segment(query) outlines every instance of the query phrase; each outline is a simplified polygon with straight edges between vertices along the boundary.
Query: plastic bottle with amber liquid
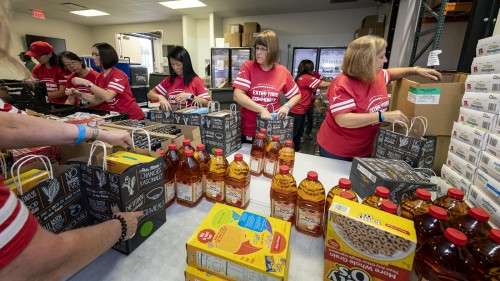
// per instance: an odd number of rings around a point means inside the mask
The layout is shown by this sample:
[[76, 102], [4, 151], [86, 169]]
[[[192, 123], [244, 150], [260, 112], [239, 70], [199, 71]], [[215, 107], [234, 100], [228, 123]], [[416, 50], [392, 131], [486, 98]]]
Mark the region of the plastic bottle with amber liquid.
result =
[[278, 167], [282, 165], [286, 165], [290, 168], [290, 173], [293, 174], [295, 155], [295, 151], [293, 147], [293, 142], [290, 140], [286, 140], [284, 145], [279, 152], [279, 162]]
[[289, 167], [285, 165], [279, 167], [279, 172], [273, 178], [271, 184], [270, 196], [271, 206], [271, 212], [270, 216], [272, 217], [291, 222], [293, 225], [295, 222], [295, 213], [297, 198], [297, 187], [296, 182], [294, 178], [289, 172]]
[[179, 147], [178, 151], [182, 159], [183, 155], [184, 157], [184, 152], [187, 150], [192, 150], [194, 152], [195, 150], [191, 143], [190, 139], [185, 139], [182, 141], [182, 145], [183, 146]]
[[[267, 147], [267, 145], [271, 140], [271, 139], [267, 133], [267, 129], [263, 128], [260, 128], [259, 133], [265, 134], [264, 135], [265, 143], [265, 147]], [[257, 135], [256, 136], [257, 138]]]
[[206, 187], [206, 177], [208, 169], [208, 162], [210, 161], [210, 157], [208, 153], [206, 152], [204, 144], [199, 144], [197, 146], [193, 156], [194, 158], [198, 163], [200, 167], [200, 169], [202, 173], [202, 181], [203, 193], [205, 193]]
[[446, 210], [442, 208], [437, 206], [431, 205], [428, 210], [427, 213], [415, 216], [414, 219], [414, 225], [416, 233], [417, 239], [417, 249], [430, 238], [438, 236], [443, 236], [445, 231], [448, 226], [447, 218], [447, 214]]
[[[179, 164], [181, 156], [178, 151], [177, 149], [177, 145], [175, 144], [169, 144], [168, 147], [168, 149], [165, 155], [172, 163], [173, 165], [174, 175], [177, 175], [176, 174]], [[175, 194], [177, 189], [177, 180], [176, 176], [175, 176], [174, 181], [174, 200], [176, 196]]]
[[413, 220], [414, 217], [418, 215], [427, 213], [428, 209], [432, 204], [431, 196], [430, 192], [422, 188], [418, 188], [413, 196], [408, 197], [402, 200], [400, 204], [398, 209], [398, 213], [401, 217]]
[[432, 237], [423, 244], [416, 252], [414, 263], [419, 281], [439, 280], [454, 281], [469, 281], [468, 275], [475, 271], [475, 262], [471, 254], [466, 248], [467, 242], [467, 237], [461, 232], [453, 228], [447, 228], [443, 236]]
[[202, 183], [202, 174], [198, 162], [193, 158], [194, 151], [189, 149], [184, 151], [184, 156], [180, 162], [176, 173], [177, 185], [177, 202], [182, 205], [190, 207], [196, 206], [201, 200], [203, 194]]
[[158, 154], [162, 157], [164, 163], [163, 167], [164, 171], [164, 186], [165, 202], [165, 206], [166, 208], [173, 204], [175, 200], [175, 175], [176, 169], [175, 171], [174, 165], [170, 159], [163, 150], [157, 150]]
[[468, 215], [464, 216], [456, 217], [449, 220], [449, 226], [454, 228], [460, 231], [466, 235], [470, 239], [477, 237], [487, 237], [489, 232], [492, 228], [488, 223], [490, 216], [486, 211], [480, 208], [470, 208], [468, 211]]
[[224, 157], [222, 149], [215, 149], [214, 154], [210, 160], [208, 164], [208, 170], [206, 178], [206, 182], [205, 197], [208, 201], [215, 202], [221, 202], [221, 203], [225, 201], [225, 187], [226, 175], [229, 164], [226, 158]]
[[321, 235], [323, 227], [323, 216], [325, 201], [325, 190], [318, 178], [318, 174], [314, 171], [309, 171], [306, 178], [300, 183], [297, 191], [296, 216], [295, 226], [298, 231], [308, 235], [314, 236], [316, 237]]
[[226, 204], [240, 208], [246, 208], [250, 200], [250, 179], [251, 181], [250, 171], [249, 167], [243, 159], [243, 155], [240, 153], [236, 153], [234, 156], [234, 160], [230, 163], [226, 173], [225, 190], [225, 200]]
[[399, 215], [397, 213], [398, 207], [396, 204], [390, 201], [386, 200], [385, 200], [381, 202], [380, 209], [385, 212], [395, 215]]
[[264, 161], [264, 165], [263, 172], [264, 176], [269, 178], [272, 179], [276, 173], [278, 168], [279, 158], [279, 151], [281, 150], [282, 146], [279, 140], [279, 136], [275, 135], [272, 136], [272, 141], [266, 145], [266, 151]]
[[263, 170], [265, 153], [266, 151], [264, 135], [260, 133], [259, 133], [255, 139], [252, 145], [250, 153], [250, 171], [251, 175], [255, 176], [259, 176], [262, 174]]
[[[324, 213], [324, 221], [323, 225], [327, 226], [328, 217], [328, 213], [334, 196], [339, 195], [343, 192], [347, 192], [351, 194], [352, 196], [352, 201], [359, 202], [358, 198], [356, 194], [351, 188], [351, 182], [350, 180], [345, 178], [341, 178], [336, 186], [332, 187], [328, 193], [325, 204]], [[324, 235], [326, 235], [326, 227], [324, 227]]]
[[470, 276], [468, 280], [488, 280], [486, 281], [500, 280], [500, 229], [491, 229], [487, 237], [478, 237], [470, 239], [467, 244], [467, 248], [475, 260], [476, 266], [476, 276]]
[[382, 186], [377, 186], [375, 189], [375, 193], [369, 195], [363, 199], [362, 204], [370, 206], [374, 208], [380, 209], [381, 203], [384, 201], [392, 201], [389, 199], [390, 193], [390, 191], [386, 188]]
[[449, 188], [446, 195], [436, 199], [435, 199], [432, 204], [444, 208], [448, 213], [448, 219], [450, 220], [456, 217], [463, 216], [467, 215], [470, 208], [464, 201], [464, 194], [461, 190], [454, 188]]

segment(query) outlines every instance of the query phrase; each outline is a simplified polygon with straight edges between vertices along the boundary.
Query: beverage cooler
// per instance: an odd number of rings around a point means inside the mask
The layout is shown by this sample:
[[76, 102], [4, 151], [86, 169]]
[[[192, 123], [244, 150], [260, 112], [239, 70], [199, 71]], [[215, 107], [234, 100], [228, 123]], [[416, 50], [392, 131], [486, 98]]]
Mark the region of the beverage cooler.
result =
[[244, 61], [252, 59], [252, 48], [211, 48], [211, 88], [229, 88], [239, 72], [240, 68]]
[[346, 49], [346, 47], [319, 47], [319, 55], [318, 62], [316, 68], [318, 73], [325, 77], [329, 80], [332, 80], [341, 73], [340, 67], [341, 67]]
[[293, 68], [292, 75], [295, 80], [298, 71], [298, 67], [301, 61], [304, 60], [310, 60], [314, 63], [315, 67], [316, 68], [317, 68], [317, 64], [318, 54], [319, 48], [315, 47], [294, 47], [293, 50]]

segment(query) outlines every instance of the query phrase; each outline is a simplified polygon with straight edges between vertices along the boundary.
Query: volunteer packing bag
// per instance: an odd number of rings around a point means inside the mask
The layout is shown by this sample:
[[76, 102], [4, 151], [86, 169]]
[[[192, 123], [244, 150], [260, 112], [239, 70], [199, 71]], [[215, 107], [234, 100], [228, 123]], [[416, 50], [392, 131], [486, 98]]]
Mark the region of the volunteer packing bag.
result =
[[[200, 128], [201, 140], [203, 144], [205, 141], [205, 118], [209, 111], [209, 107], [203, 107], [202, 103], [198, 101], [192, 102], [192, 106], [183, 108], [182, 107], [183, 102], [181, 102], [181, 109], [177, 110], [172, 113], [173, 117], [173, 124], [176, 124], [190, 126], [196, 126]], [[184, 99], [184, 104], [188, 104], [187, 103]]]
[[286, 140], [293, 140], [293, 130], [294, 118], [290, 116], [286, 116], [286, 117], [282, 119], [278, 119], [273, 106], [269, 103], [267, 106], [271, 105], [272, 109], [271, 115], [273, 120], [268, 120], [262, 119], [261, 115], [257, 113], [257, 117], [256, 134], [258, 134], [261, 128], [266, 128], [268, 136], [278, 135], [282, 144]]
[[237, 111], [235, 103], [230, 105], [230, 110], [220, 110], [220, 103], [216, 102], [213, 102], [214, 108], [214, 112], [208, 113], [205, 117], [206, 130], [205, 133], [205, 139], [204, 143], [206, 147], [206, 151], [212, 154], [214, 154], [215, 149], [219, 148], [223, 150], [225, 156], [227, 156], [238, 150], [242, 147], [241, 140], [241, 115], [239, 111]]
[[[437, 140], [437, 136], [425, 136], [427, 128], [427, 118], [420, 116], [412, 118], [409, 129], [404, 122], [396, 122], [388, 126], [380, 127], [376, 135], [372, 157], [377, 158], [383, 158], [403, 160], [409, 164], [412, 168], [433, 168], [434, 164]], [[400, 124], [403, 126], [394, 126]]]
[[[77, 228], [90, 225], [91, 219], [87, 209], [87, 203], [81, 188], [80, 171], [77, 166], [67, 165], [56, 165], [52, 166], [48, 157], [39, 155], [29, 155], [20, 159], [13, 164], [11, 168], [11, 172], [12, 178], [5, 181], [6, 186], [10, 186], [9, 182], [13, 180], [13, 184], [17, 190], [18, 196], [33, 214], [44, 228], [54, 233], [58, 233]], [[23, 186], [23, 182], [29, 184], [29, 178], [22, 179], [22, 175], [20, 172], [22, 166], [34, 159], [41, 160], [46, 174], [40, 181], [32, 182], [33, 186], [28, 189]]]

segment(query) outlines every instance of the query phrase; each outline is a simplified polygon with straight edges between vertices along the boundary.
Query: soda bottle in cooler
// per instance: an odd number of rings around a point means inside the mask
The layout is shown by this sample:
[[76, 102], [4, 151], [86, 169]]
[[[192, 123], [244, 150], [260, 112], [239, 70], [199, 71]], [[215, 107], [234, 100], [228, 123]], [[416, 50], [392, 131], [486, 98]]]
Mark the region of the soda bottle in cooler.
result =
[[279, 154], [279, 152], [282, 147], [282, 146], [279, 140], [279, 136], [275, 135], [272, 136], [272, 141], [267, 145], [266, 150], [264, 161], [264, 165], [263, 172], [264, 176], [272, 179], [276, 173], [276, 171], [278, 166], [279, 158], [278, 160]]
[[386, 200], [385, 200], [381, 202], [380, 208], [381, 210], [389, 213], [395, 215], [397, 215], [397, 212], [398, 206], [394, 203], [390, 201]]
[[294, 163], [295, 155], [295, 151], [293, 147], [293, 142], [290, 140], [286, 140], [284, 145], [279, 152], [279, 163], [278, 167], [282, 165], [286, 165], [290, 168], [290, 173], [293, 174]]
[[191, 143], [190, 139], [184, 139], [182, 142], [182, 146], [178, 149], [180, 156], [181, 154], [181, 159], [184, 155], [185, 150], [192, 150], [194, 152], [195, 150]]
[[295, 213], [297, 197], [297, 187], [296, 182], [294, 178], [289, 172], [288, 166], [284, 165], [279, 167], [279, 172], [273, 178], [271, 184], [270, 196], [271, 206], [271, 217], [277, 218], [294, 223], [295, 221]]
[[320, 236], [323, 228], [323, 216], [325, 201], [325, 190], [318, 178], [318, 174], [314, 171], [309, 171], [306, 178], [299, 185], [297, 192], [296, 218], [295, 225], [297, 231], [313, 236]]
[[446, 195], [436, 199], [435, 199], [432, 204], [444, 208], [448, 213], [448, 219], [452, 219], [456, 217], [463, 216], [467, 215], [470, 208], [464, 201], [464, 194], [461, 190], [454, 188], [449, 188]]
[[259, 133], [253, 142], [250, 154], [250, 171], [251, 175], [255, 176], [259, 176], [262, 174], [265, 154], [266, 151], [265, 146], [265, 142], [264, 135], [260, 133]]
[[486, 280], [491, 281], [496, 280], [500, 280], [500, 229], [491, 229], [487, 237], [476, 237], [471, 239], [467, 245], [467, 248], [475, 260], [476, 266], [476, 276], [470, 276], [468, 280]]
[[488, 223], [490, 216], [486, 211], [480, 208], [470, 208], [468, 211], [468, 215], [464, 216], [456, 217], [449, 220], [449, 226], [454, 228], [464, 233], [469, 239], [477, 237], [487, 237], [489, 232], [492, 228]]
[[431, 195], [430, 192], [422, 188], [418, 188], [413, 196], [408, 197], [402, 200], [399, 206], [398, 212], [400, 216], [412, 220], [417, 215], [423, 214], [427, 213], [428, 208], [432, 205]]
[[194, 151], [189, 149], [184, 151], [184, 156], [180, 162], [176, 173], [177, 183], [177, 202], [182, 205], [190, 207], [194, 207], [199, 203], [201, 199], [203, 194], [202, 183], [202, 174], [198, 162], [194, 159], [193, 155]]
[[375, 193], [368, 196], [363, 199], [362, 204], [364, 204], [375, 208], [380, 209], [380, 208], [382, 201], [390, 201], [389, 197], [390, 193], [390, 191], [386, 188], [382, 186], [377, 186], [375, 189]]
[[251, 180], [249, 167], [243, 159], [243, 155], [240, 153], [236, 153], [234, 156], [234, 161], [230, 163], [226, 173], [225, 196], [226, 204], [237, 207], [242, 208], [246, 208], [250, 200], [250, 180]]
[[200, 169], [202, 173], [202, 181], [203, 193], [205, 192], [206, 188], [206, 177], [208, 166], [208, 162], [210, 161], [210, 157], [208, 153], [206, 152], [204, 144], [199, 144], [197, 146], [193, 156], [196, 161], [197, 161], [200, 167]]
[[170, 159], [165, 153], [163, 150], [158, 150], [159, 155], [162, 156], [163, 161], [164, 163], [163, 167], [164, 171], [164, 186], [165, 200], [165, 204], [166, 208], [173, 204], [175, 200], [175, 175], [176, 171], [174, 167], [174, 165]]
[[214, 154], [210, 160], [208, 166], [208, 170], [206, 178], [206, 185], [205, 196], [208, 201], [215, 202], [225, 202], [225, 187], [226, 175], [229, 164], [226, 158], [224, 157], [222, 149], [215, 149]]
[[447, 219], [447, 214], [446, 210], [442, 208], [437, 206], [431, 205], [428, 210], [427, 213], [415, 216], [414, 219], [414, 223], [417, 239], [417, 249], [430, 238], [444, 235], [445, 230], [448, 226]]

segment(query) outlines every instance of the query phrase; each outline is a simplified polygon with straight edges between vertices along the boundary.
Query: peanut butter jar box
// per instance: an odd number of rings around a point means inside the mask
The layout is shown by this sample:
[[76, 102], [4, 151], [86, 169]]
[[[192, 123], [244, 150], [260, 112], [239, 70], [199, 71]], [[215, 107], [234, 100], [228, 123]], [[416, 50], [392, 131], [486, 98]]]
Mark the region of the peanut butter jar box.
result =
[[325, 247], [325, 260], [324, 281], [349, 280], [371, 281], [386, 280], [410, 280], [410, 276], [416, 247], [416, 234], [412, 221], [403, 218], [380, 210], [345, 199], [339, 196], [335, 196], [330, 207]]
[[252, 213], [241, 209], [217, 203], [210, 211], [186, 244], [188, 265], [227, 280], [287, 280], [288, 276], [290, 252], [289, 246], [291, 229], [291, 224], [285, 221]]

